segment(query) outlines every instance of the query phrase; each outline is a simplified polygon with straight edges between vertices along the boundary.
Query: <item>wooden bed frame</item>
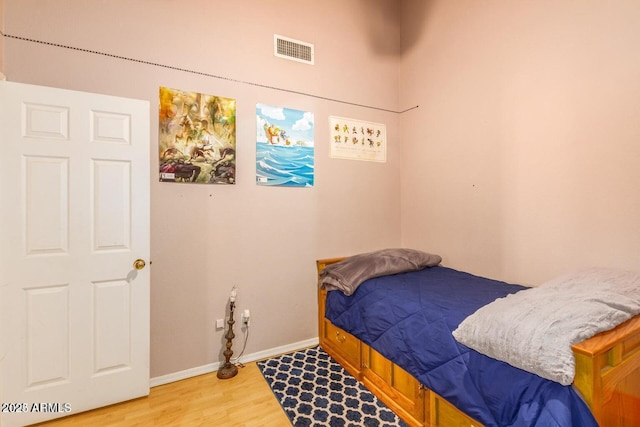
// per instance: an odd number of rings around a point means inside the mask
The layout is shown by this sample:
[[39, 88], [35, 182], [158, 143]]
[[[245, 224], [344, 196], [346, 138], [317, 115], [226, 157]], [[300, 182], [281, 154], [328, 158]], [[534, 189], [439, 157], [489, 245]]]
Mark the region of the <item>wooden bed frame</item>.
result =
[[[422, 385], [408, 373], [353, 336], [330, 323], [325, 317], [325, 306], [326, 290], [318, 289], [318, 311], [319, 341], [322, 348], [363, 384], [410, 426], [423, 427], [443, 427], [482, 426], [478, 422], [466, 415], [444, 399]], [[572, 347], [576, 360], [576, 373], [574, 385], [580, 392], [600, 425], [604, 427], [625, 427], [640, 426], [640, 314], [610, 331], [599, 334]], [[341, 261], [344, 257], [317, 260], [318, 275], [325, 266]]]

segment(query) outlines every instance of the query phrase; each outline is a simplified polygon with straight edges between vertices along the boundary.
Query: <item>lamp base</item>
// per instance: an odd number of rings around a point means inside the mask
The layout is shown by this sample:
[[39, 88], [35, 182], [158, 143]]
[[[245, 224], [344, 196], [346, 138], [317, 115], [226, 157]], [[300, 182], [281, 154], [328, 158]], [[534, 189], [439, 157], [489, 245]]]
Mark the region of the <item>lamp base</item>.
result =
[[233, 377], [237, 375], [238, 371], [237, 367], [233, 364], [229, 363], [226, 363], [222, 366], [221, 366], [217, 372], [217, 377], [220, 379], [228, 379]]

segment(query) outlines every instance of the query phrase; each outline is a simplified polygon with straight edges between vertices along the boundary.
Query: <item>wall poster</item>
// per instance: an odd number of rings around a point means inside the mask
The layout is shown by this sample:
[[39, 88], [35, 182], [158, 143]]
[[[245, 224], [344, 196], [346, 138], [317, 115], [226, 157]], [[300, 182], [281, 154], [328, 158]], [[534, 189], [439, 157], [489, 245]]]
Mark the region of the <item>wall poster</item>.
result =
[[236, 103], [235, 99], [192, 92], [186, 92], [160, 86], [159, 127], [159, 146], [160, 182], [189, 182], [215, 184], [235, 184], [236, 160]]
[[330, 116], [330, 157], [337, 158], [381, 162], [386, 162], [386, 125], [346, 118]]
[[256, 104], [257, 125], [256, 168], [256, 185], [275, 186], [313, 187], [314, 183], [314, 113], [280, 107], [261, 104]]

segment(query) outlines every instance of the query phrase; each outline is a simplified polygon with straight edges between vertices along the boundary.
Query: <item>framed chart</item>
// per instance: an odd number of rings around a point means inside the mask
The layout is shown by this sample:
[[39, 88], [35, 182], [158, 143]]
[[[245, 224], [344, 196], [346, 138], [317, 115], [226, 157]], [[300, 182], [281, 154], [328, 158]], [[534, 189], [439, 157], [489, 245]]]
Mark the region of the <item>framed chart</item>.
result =
[[342, 117], [329, 116], [330, 132], [330, 157], [336, 158], [380, 162], [386, 162], [386, 125]]

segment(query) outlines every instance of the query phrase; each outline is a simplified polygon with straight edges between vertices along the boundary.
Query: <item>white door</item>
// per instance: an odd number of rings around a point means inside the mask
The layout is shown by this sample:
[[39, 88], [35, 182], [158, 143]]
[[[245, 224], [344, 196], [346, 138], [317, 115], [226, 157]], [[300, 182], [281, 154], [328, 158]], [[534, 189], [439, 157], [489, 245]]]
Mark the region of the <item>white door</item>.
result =
[[0, 424], [5, 427], [34, 423], [146, 395], [149, 390], [149, 269], [136, 259], [149, 263], [149, 102], [0, 81], [0, 322]]

